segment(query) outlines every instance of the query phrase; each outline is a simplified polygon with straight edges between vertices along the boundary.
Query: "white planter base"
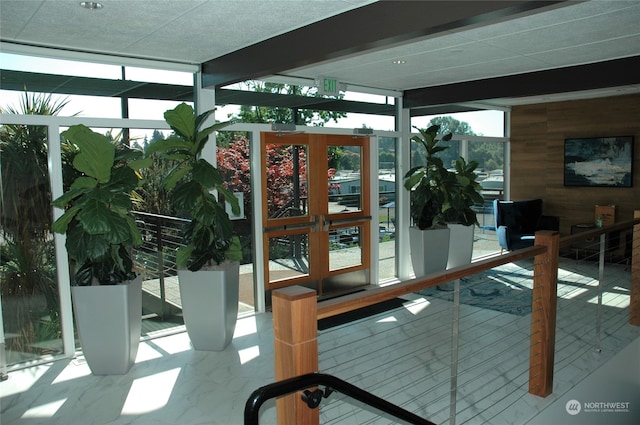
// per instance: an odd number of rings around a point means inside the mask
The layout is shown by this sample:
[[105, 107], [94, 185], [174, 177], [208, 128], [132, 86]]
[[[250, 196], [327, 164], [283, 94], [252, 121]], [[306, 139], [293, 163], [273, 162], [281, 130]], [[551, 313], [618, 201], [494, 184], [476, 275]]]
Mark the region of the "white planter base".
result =
[[77, 286], [71, 287], [77, 328], [85, 359], [93, 375], [119, 375], [126, 374], [135, 362], [140, 341], [142, 308], [141, 304], [141, 278], [139, 277], [129, 283], [121, 285]]
[[235, 329], [238, 311], [239, 293], [239, 264], [236, 264], [228, 270], [218, 271], [201, 270], [197, 272], [178, 270], [180, 292], [181, 296], [184, 322], [193, 347], [197, 350], [216, 351], [222, 351], [231, 343]]
[[449, 253], [447, 265], [447, 269], [469, 264], [471, 262], [473, 251], [473, 243], [475, 226], [466, 226], [459, 224], [449, 224], [448, 226], [451, 232], [450, 234]]
[[433, 273], [445, 270], [447, 265], [450, 235], [450, 231], [448, 228], [432, 230], [421, 230], [416, 227], [409, 227], [409, 233], [411, 257], [414, 272], [416, 277], [421, 277]]

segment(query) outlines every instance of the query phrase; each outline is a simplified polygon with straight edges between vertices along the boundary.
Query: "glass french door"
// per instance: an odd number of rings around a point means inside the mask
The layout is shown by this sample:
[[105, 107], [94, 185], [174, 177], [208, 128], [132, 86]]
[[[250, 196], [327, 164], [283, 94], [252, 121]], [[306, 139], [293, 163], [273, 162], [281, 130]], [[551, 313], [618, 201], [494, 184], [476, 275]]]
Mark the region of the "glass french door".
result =
[[300, 285], [315, 289], [321, 298], [354, 291], [370, 282], [371, 224], [369, 187], [368, 138], [355, 138], [351, 136], [262, 133], [261, 138], [263, 237], [265, 257], [265, 282], [267, 291], [285, 286]]

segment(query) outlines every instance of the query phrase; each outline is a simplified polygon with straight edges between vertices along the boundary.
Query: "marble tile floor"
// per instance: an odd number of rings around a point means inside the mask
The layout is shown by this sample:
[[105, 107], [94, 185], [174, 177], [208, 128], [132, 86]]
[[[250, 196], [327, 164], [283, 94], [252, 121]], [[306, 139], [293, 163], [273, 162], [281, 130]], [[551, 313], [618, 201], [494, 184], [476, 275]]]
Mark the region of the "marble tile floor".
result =
[[[244, 404], [253, 390], [273, 381], [273, 335], [270, 312], [240, 319], [232, 345], [223, 352], [200, 352], [192, 349], [185, 332], [142, 341], [135, 366], [124, 376], [94, 377], [80, 358], [12, 371], [8, 380], [0, 383], [0, 425], [57, 424], [61, 425], [242, 424]], [[456, 424], [551, 424], [575, 423], [562, 406], [570, 399], [582, 397], [581, 387], [610, 388], [609, 376], [627, 380], [631, 390], [627, 399], [611, 400], [611, 392], [591, 395], [593, 402], [630, 402], [631, 411], [608, 414], [606, 423], [639, 423], [640, 402], [637, 398], [640, 382], [640, 328], [628, 325], [628, 279], [608, 279], [603, 299], [600, 351], [596, 351], [593, 265], [586, 264], [561, 271], [564, 281], [574, 281], [573, 289], [564, 287], [558, 305], [554, 391], [549, 397], [540, 398], [527, 393], [530, 315], [518, 316], [466, 305], [460, 306]], [[452, 303], [415, 295], [407, 298], [404, 307], [319, 332], [320, 371], [335, 375], [437, 423], [450, 424], [450, 378]], [[393, 423], [335, 393], [321, 403], [321, 424], [377, 424]], [[275, 424], [275, 402], [269, 401], [261, 409], [261, 424]], [[605, 369], [629, 371], [616, 374], [597, 373]], [[582, 419], [596, 417], [590, 412], [582, 412]]]

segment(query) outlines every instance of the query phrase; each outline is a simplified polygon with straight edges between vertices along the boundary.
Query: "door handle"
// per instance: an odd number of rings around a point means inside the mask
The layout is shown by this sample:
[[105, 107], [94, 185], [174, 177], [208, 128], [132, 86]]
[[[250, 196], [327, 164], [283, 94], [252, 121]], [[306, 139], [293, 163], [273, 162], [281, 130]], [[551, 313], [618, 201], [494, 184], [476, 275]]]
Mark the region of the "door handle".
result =
[[339, 225], [358, 222], [369, 221], [373, 218], [370, 216], [351, 217], [347, 218], [332, 220], [331, 221], [327, 215], [323, 217], [325, 217], [325, 226], [324, 231], [329, 231], [329, 225]]
[[312, 227], [317, 232], [317, 223], [314, 221], [310, 222], [300, 223], [289, 224], [278, 226], [268, 227], [262, 228], [265, 233], [269, 232], [273, 232], [289, 230], [293, 230], [307, 228]]

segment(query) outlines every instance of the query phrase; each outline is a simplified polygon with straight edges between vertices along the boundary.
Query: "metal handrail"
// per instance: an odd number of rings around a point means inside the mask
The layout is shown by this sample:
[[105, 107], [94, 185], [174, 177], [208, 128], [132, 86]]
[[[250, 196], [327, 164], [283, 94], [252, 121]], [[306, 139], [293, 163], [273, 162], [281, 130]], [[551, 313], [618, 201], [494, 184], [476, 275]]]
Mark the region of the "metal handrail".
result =
[[365, 404], [406, 422], [417, 425], [435, 425], [434, 423], [402, 408], [332, 375], [320, 373], [310, 373], [266, 385], [254, 391], [245, 404], [244, 425], [259, 425], [259, 408], [268, 400], [319, 385], [325, 385], [325, 390], [306, 391], [302, 394], [302, 398], [310, 408], [317, 408], [323, 398], [328, 397], [333, 391], [337, 391]]

